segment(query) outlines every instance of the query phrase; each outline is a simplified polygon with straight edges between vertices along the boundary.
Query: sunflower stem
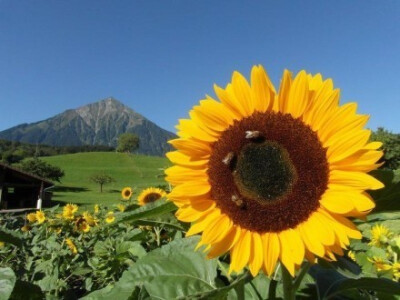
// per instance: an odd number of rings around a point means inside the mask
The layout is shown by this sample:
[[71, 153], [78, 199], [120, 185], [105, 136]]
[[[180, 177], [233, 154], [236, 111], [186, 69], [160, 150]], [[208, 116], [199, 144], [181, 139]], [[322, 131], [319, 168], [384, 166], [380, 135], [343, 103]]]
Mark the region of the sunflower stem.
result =
[[283, 292], [284, 300], [295, 300], [295, 293], [296, 293], [291, 275], [284, 265], [282, 265], [281, 268], [282, 279], [283, 285]]
[[304, 261], [300, 271], [298, 275], [294, 281], [293, 285], [295, 292], [296, 292], [300, 285], [304, 277], [307, 273], [310, 268], [310, 263], [306, 261]]

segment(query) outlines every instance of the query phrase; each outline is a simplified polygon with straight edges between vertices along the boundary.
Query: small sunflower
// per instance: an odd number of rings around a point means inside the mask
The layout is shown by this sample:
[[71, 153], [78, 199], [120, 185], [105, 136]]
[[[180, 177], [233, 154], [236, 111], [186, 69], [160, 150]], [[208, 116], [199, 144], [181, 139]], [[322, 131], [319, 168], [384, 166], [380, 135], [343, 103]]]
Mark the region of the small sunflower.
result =
[[110, 211], [107, 213], [107, 216], [105, 220], [107, 224], [108, 223], [109, 225], [109, 223], [113, 223], [115, 220], [114, 212]]
[[87, 222], [88, 225], [92, 226], [96, 226], [98, 223], [98, 219], [94, 217], [87, 211], [83, 212], [82, 215], [83, 219]]
[[374, 246], [381, 247], [388, 243], [388, 241], [393, 234], [386, 226], [380, 224], [374, 225], [371, 230], [371, 240], [369, 244]]
[[78, 251], [75, 245], [71, 239], [67, 238], [65, 241], [68, 247], [74, 256], [75, 255], [79, 252]]
[[159, 199], [166, 196], [166, 192], [161, 189], [152, 187], [146, 189], [144, 189], [138, 197], [138, 201], [139, 205], [143, 206], [144, 205], [151, 202], [154, 202]]
[[21, 227], [21, 231], [24, 232], [29, 232], [31, 229], [32, 228], [28, 225], [23, 225], [25, 226]]
[[5, 243], [2, 241], [0, 241], [0, 248], [1, 248], [5, 247]]
[[82, 221], [77, 224], [77, 227], [78, 231], [86, 233], [89, 232], [91, 227], [90, 226], [86, 221]]
[[256, 275], [261, 269], [270, 276], [273, 272], [279, 259], [292, 276], [305, 258], [313, 262], [316, 257], [335, 259], [335, 254], [343, 255], [342, 248], [349, 246], [349, 238], [361, 239], [361, 234], [347, 217], [363, 217], [376, 206], [366, 191], [383, 188], [383, 184], [366, 173], [379, 167], [378, 160], [382, 157], [381, 142], [369, 142], [371, 131], [363, 128], [370, 117], [356, 113], [357, 103], [349, 103], [339, 107], [339, 90], [334, 89], [331, 79], [324, 80], [320, 74], [314, 75], [301, 71], [293, 78], [289, 71], [285, 70], [278, 93], [261, 65], [252, 68], [250, 84], [239, 72], [234, 72], [231, 83], [224, 89], [215, 85], [215, 91], [220, 102], [208, 96], [190, 111], [190, 119], [180, 120], [177, 126], [179, 138], [169, 142], [178, 150], [166, 154], [175, 165], [166, 170], [167, 179], [174, 187], [168, 197], [178, 206], [177, 216], [179, 220], [193, 223], [186, 236], [202, 233], [199, 245], [206, 245], [210, 259], [230, 251], [230, 271], [239, 271], [248, 265], [252, 274]]
[[124, 212], [126, 210], [126, 206], [122, 204], [118, 204], [117, 207], [120, 212]]
[[36, 222], [37, 218], [36, 217], [36, 213], [29, 213], [26, 217], [27, 220], [31, 223], [32, 223]]
[[40, 211], [36, 211], [36, 219], [38, 224], [42, 224], [46, 219], [45, 214], [42, 210], [38, 210]]
[[133, 193], [133, 191], [130, 187], [126, 187], [122, 190], [121, 195], [124, 200], [129, 200], [131, 197]]
[[94, 205], [94, 214], [100, 213], [99, 212], [100, 209], [98, 204]]
[[373, 263], [377, 271], [386, 271], [391, 269], [392, 268], [390, 264], [386, 261], [383, 259], [379, 257], [375, 257], [371, 258], [368, 258], [369, 261]]
[[78, 210], [78, 206], [74, 204], [68, 204], [63, 207], [63, 211], [62, 215], [64, 219], [70, 220], [74, 219], [74, 215]]

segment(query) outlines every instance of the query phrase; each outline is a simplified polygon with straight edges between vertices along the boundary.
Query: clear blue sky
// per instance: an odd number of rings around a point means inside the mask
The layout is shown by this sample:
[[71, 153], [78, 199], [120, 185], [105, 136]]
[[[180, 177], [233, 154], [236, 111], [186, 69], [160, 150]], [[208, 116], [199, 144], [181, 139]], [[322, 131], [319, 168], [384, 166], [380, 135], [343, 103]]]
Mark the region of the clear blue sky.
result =
[[189, 109], [207, 94], [213, 94], [212, 84], [226, 85], [233, 71], [237, 70], [248, 76], [253, 64], [263, 64], [277, 87], [284, 67], [296, 72], [301, 69], [331, 77], [342, 92], [341, 102], [358, 101], [360, 112], [371, 114], [370, 127], [383, 126], [395, 132], [400, 132], [400, 1], [240, 1], [192, 0], [82, 1], [0, 0], [0, 131], [21, 123], [43, 120], [70, 108], [75, 108], [107, 97], [113, 96], [167, 130], [173, 131], [178, 119], [187, 117]]

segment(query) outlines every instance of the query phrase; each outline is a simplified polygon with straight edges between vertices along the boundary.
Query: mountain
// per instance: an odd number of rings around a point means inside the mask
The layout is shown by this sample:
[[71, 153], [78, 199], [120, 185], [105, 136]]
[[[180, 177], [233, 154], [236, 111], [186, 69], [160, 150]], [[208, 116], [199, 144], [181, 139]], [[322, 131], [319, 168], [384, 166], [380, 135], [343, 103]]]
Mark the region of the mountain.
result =
[[118, 137], [121, 133], [130, 132], [138, 135], [140, 142], [138, 153], [161, 156], [172, 149], [166, 141], [176, 137], [174, 134], [161, 128], [141, 115], [112, 97], [75, 109], [71, 109], [48, 119], [34, 123], [28, 124], [22, 124], [0, 132], [0, 139], [12, 140], [29, 143], [35, 143], [57, 146], [105, 145], [112, 146], [116, 146]]

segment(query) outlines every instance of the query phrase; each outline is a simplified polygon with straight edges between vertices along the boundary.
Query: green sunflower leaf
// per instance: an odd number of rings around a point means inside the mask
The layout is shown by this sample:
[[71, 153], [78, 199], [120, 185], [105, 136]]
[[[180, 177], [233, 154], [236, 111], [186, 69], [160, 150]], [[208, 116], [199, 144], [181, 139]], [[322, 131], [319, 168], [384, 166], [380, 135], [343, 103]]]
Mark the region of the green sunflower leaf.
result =
[[171, 202], [163, 200], [159, 200], [154, 202], [138, 208], [132, 211], [126, 212], [119, 215], [115, 222], [110, 224], [109, 227], [119, 223], [124, 222], [132, 223], [144, 219], [157, 217], [174, 211], [176, 210], [176, 206]]
[[16, 276], [11, 268], [0, 268], [0, 300], [8, 300], [14, 288], [14, 286], [16, 282]]
[[9, 230], [5, 228], [0, 228], [0, 241], [7, 243], [9, 243], [19, 247], [22, 246], [23, 242], [23, 238], [22, 235], [15, 231]]
[[175, 299], [208, 292], [217, 289], [217, 284], [215, 280], [217, 276], [217, 263], [216, 259], [210, 260], [206, 259], [205, 255], [201, 250], [194, 251], [200, 237], [192, 237], [176, 240], [167, 245], [152, 251], [138, 260], [134, 265], [124, 272], [122, 276], [112, 289], [108, 288], [93, 292], [84, 298], [85, 300], [96, 299], [131, 299], [137, 295], [138, 291], [146, 292], [152, 299]]

